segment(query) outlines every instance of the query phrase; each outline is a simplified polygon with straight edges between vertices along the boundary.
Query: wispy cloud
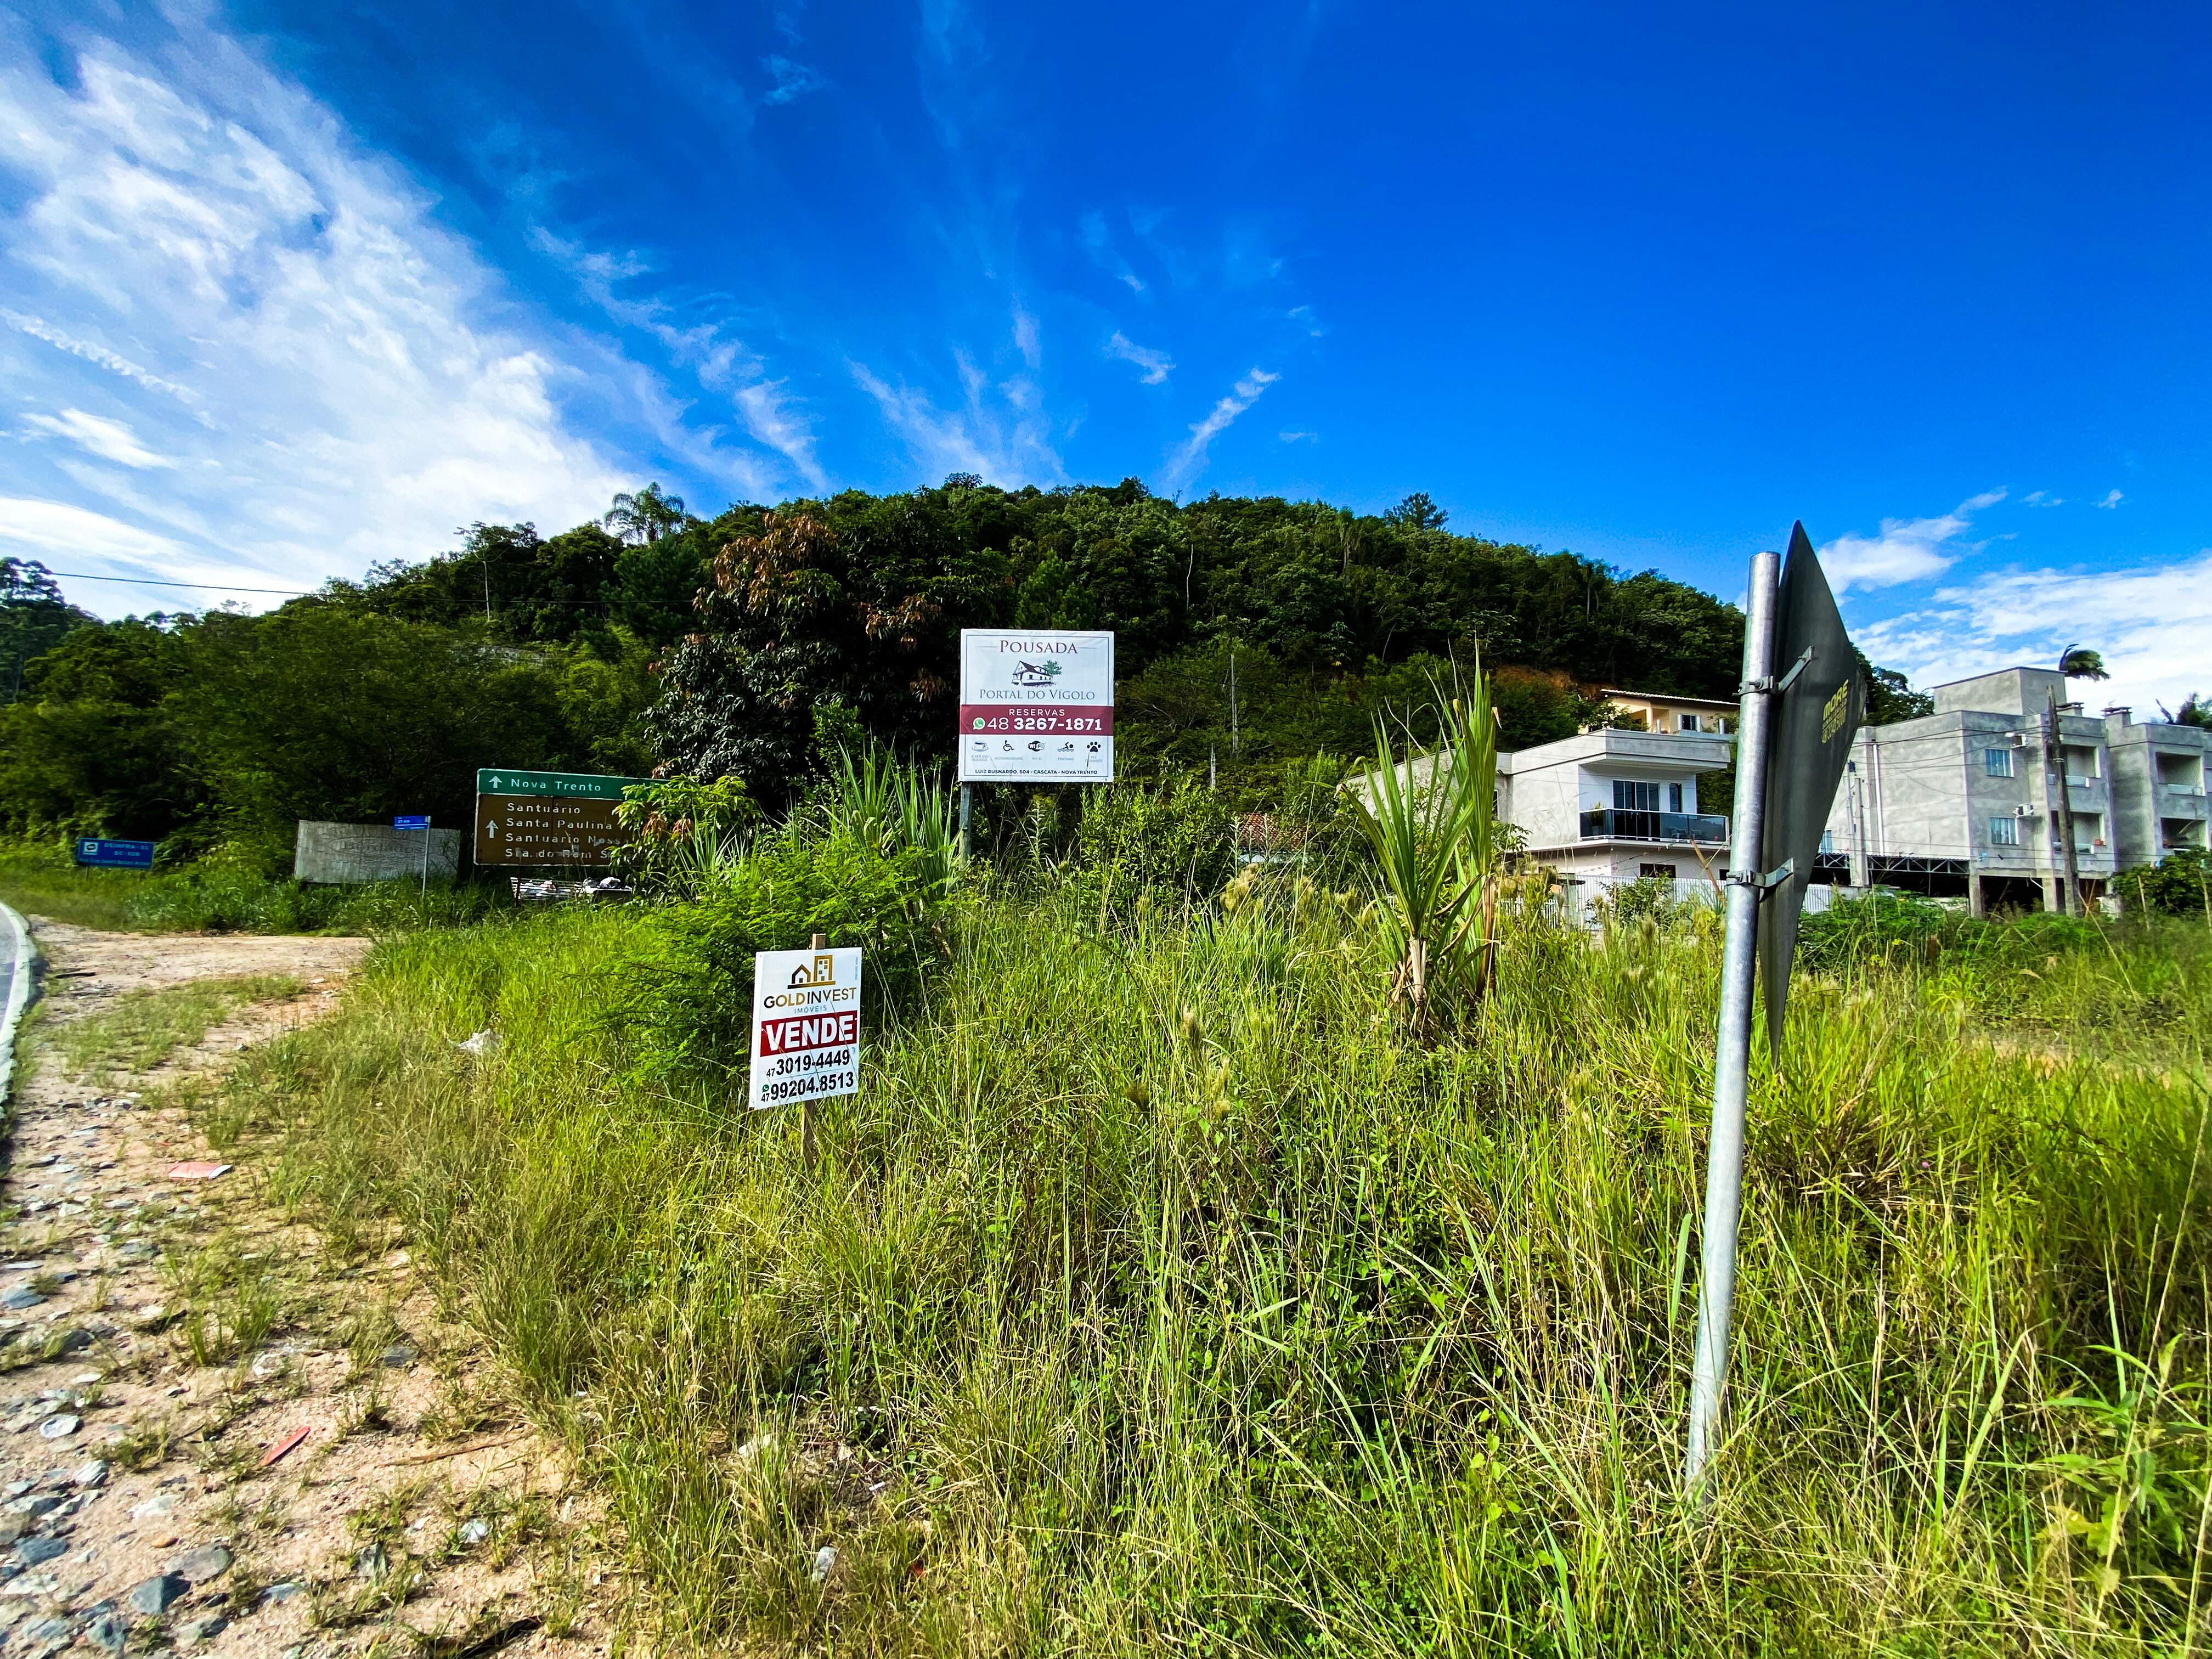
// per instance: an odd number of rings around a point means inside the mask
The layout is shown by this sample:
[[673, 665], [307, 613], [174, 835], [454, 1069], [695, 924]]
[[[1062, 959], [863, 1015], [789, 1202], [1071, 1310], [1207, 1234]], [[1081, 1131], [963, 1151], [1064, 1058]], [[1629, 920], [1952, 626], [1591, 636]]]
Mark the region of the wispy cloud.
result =
[[[63, 82], [18, 25], [0, 20], [0, 161], [16, 182], [0, 215], [13, 305], [0, 337], [0, 371], [22, 404], [63, 411], [52, 432], [132, 477], [54, 459], [50, 446], [24, 445], [0, 457], [7, 538], [17, 544], [167, 575], [248, 568], [301, 587], [392, 556], [421, 556], [447, 544], [460, 515], [574, 524], [633, 479], [569, 425], [561, 398], [579, 380], [550, 331], [525, 332], [495, 273], [435, 220], [433, 203], [398, 173], [355, 144], [334, 115], [191, 9], [173, 11], [157, 59], [87, 36]], [[54, 497], [95, 487], [138, 523]]]
[[137, 470], [174, 467], [176, 462], [146, 447], [126, 422], [94, 416], [70, 407], [57, 416], [33, 414], [25, 416], [25, 425], [37, 433], [65, 440], [101, 459]]
[[2020, 568], [1978, 574], [1971, 585], [1941, 589], [1927, 605], [1853, 629], [1861, 645], [1875, 660], [1905, 670], [1918, 684], [1934, 684], [2019, 664], [2051, 664], [2069, 644], [2082, 643], [2101, 653], [2112, 678], [2090, 693], [2100, 701], [2131, 705], [2146, 715], [2159, 701], [2172, 708], [2192, 691], [2212, 693], [2212, 668], [2208, 668], [2201, 642], [2212, 629], [2212, 548], [2186, 559], [2117, 571]]
[[1139, 369], [1140, 380], [1146, 384], [1157, 385], [1164, 383], [1176, 365], [1166, 352], [1140, 346], [1131, 341], [1121, 331], [1115, 330], [1103, 349], [1107, 356], [1131, 363]]
[[2099, 507], [2107, 509], [2116, 508], [2124, 499], [2123, 492], [2115, 487], [2103, 498], [2094, 504]]
[[1017, 304], [1014, 311], [1012, 333], [1015, 344], [1028, 368], [1033, 370], [1039, 367], [1042, 356], [1040, 325], [1036, 315]]
[[1844, 534], [1820, 548], [1819, 556], [1832, 587], [1838, 594], [1854, 586], [1863, 588], [1887, 586], [1936, 577], [1978, 544], [1966, 540], [1974, 514], [2003, 501], [2007, 492], [2000, 488], [1969, 498], [1947, 514], [1915, 520], [1884, 519], [1876, 535]]
[[2039, 489], [2021, 497], [2022, 505], [2041, 507], [2056, 507], [2065, 504], [2065, 498], [2051, 495], [2047, 491]]
[[1132, 292], [1141, 295], [1147, 292], [1147, 287], [1117, 248], [1102, 213], [1095, 210], [1083, 214], [1080, 222], [1082, 241], [1094, 264], [1102, 271], [1127, 286]]
[[816, 69], [780, 55], [771, 55], [763, 60], [763, 66], [771, 76], [773, 85], [764, 95], [764, 101], [775, 106], [788, 104], [809, 94], [820, 90], [829, 83]]
[[1279, 441], [1286, 444], [1293, 444], [1304, 442], [1318, 442], [1319, 435], [1316, 432], [1303, 430], [1284, 430], [1278, 433]]
[[963, 356], [956, 359], [963, 393], [963, 407], [956, 410], [940, 410], [926, 394], [903, 384], [894, 386], [857, 362], [849, 365], [856, 383], [876, 402], [887, 425], [904, 443], [931, 483], [955, 472], [969, 472], [1003, 486], [1059, 483], [1066, 477], [1061, 460], [1051, 446], [1035, 384], [1018, 376], [994, 388], [974, 364]]
[[212, 564], [195, 562], [191, 550], [177, 540], [72, 504], [35, 499], [0, 496], [0, 540], [49, 561], [64, 555], [95, 562], [125, 564], [141, 568], [163, 568], [163, 573], [187, 576], [207, 574]]
[[1223, 397], [1203, 420], [1192, 427], [1190, 438], [1169, 458], [1164, 475], [1171, 488], [1180, 489], [1203, 470], [1211, 442], [1255, 403], [1267, 386], [1280, 377], [1277, 374], [1256, 367], [1235, 383], [1230, 393]]
[[[770, 379], [764, 361], [714, 320], [682, 322], [675, 307], [658, 296], [639, 299], [623, 292], [623, 285], [654, 274], [653, 262], [636, 252], [595, 249], [562, 236], [541, 224], [532, 227], [537, 247], [568, 270], [585, 295], [612, 321], [649, 335], [695, 377], [702, 389], [728, 398], [754, 441], [785, 458], [799, 479], [818, 492], [829, 483], [817, 456], [817, 440], [808, 418], [786, 396], [783, 381]], [[662, 440], [693, 464], [750, 497], [772, 494], [780, 475], [749, 458], [718, 448], [714, 431], [692, 433], [671, 422], [663, 423]]]

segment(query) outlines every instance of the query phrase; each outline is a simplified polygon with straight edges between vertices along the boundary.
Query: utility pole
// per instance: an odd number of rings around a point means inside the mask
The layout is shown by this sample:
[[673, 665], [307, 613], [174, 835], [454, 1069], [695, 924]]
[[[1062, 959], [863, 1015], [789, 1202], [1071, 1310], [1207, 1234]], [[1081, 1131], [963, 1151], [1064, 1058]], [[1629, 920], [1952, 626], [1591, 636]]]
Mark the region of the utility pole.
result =
[[1855, 759], [1847, 763], [1852, 822], [1853, 843], [1850, 856], [1850, 884], [1863, 892], [1870, 885], [1870, 861], [1867, 837], [1863, 786]]
[[1242, 754], [1239, 733], [1239, 718], [1235, 650], [1232, 643], [1229, 654], [1229, 685], [1232, 758], [1237, 758]]
[[2058, 694], [2054, 689], [2050, 696], [2044, 737], [2046, 793], [2050, 799], [2051, 828], [2058, 837], [2063, 875], [2060, 895], [2066, 915], [2082, 915], [2073, 817], [2066, 773]]

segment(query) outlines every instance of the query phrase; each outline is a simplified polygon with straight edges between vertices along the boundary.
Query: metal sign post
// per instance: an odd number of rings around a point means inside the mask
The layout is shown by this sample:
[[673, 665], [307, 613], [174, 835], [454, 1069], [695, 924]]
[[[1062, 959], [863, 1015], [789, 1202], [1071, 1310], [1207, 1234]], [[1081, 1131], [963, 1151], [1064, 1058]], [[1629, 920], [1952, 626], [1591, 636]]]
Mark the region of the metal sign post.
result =
[[1684, 1478], [1693, 1504], [1715, 1446], [1729, 1346], [1740, 1219], [1753, 1006], [1763, 977], [1770, 1050], [1779, 1066], [1789, 983], [1804, 895], [1864, 708], [1864, 682], [1830, 588], [1802, 524], [1794, 527], [1786, 568], [1772, 552], [1756, 555], [1750, 573], [1735, 809], [1706, 1183], [1699, 1306]]
[[1780, 561], [1776, 554], [1762, 551], [1752, 562], [1738, 728], [1737, 772], [1729, 870], [1726, 875], [1725, 937], [1702, 1242], [1699, 1304], [1684, 1482], [1694, 1495], [1711, 1454], [1728, 1351], [1740, 1208], [1752, 1014], [1755, 992], [1755, 956], [1774, 653], [1774, 604]]
[[427, 815], [399, 815], [393, 818], [394, 830], [404, 831], [420, 831], [422, 836], [421, 893], [423, 902], [427, 904], [427, 877], [432, 817]]

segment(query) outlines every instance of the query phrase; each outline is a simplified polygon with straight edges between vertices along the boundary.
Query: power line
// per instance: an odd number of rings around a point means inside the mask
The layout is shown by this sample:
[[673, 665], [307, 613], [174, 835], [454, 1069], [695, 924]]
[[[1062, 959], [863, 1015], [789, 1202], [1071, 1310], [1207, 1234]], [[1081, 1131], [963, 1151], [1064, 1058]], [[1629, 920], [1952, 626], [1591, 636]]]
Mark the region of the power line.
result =
[[286, 589], [241, 586], [149, 579], [138, 579], [95, 575], [82, 573], [50, 572], [49, 575], [63, 579], [216, 591], [276, 594], [305, 595], [315, 590]]

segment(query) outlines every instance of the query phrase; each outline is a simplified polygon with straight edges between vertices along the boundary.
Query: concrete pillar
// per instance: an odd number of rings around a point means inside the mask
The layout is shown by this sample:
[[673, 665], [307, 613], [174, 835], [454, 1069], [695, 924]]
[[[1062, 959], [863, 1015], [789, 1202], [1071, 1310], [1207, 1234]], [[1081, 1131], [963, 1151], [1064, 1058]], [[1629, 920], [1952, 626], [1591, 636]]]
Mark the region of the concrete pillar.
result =
[[1970, 914], [1978, 918], [1986, 916], [1987, 910], [1981, 874], [1978, 867], [1970, 863], [1967, 876], [1968, 896]]

